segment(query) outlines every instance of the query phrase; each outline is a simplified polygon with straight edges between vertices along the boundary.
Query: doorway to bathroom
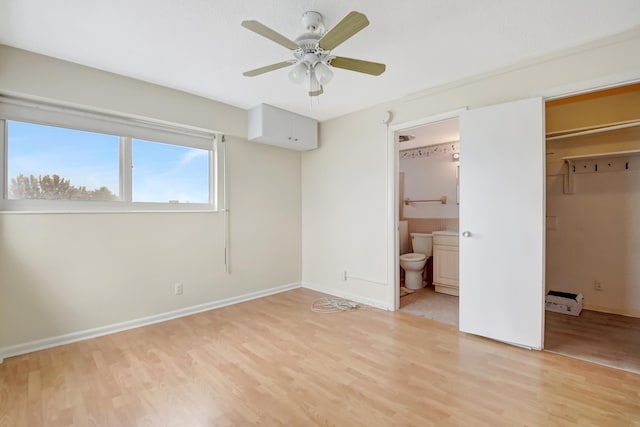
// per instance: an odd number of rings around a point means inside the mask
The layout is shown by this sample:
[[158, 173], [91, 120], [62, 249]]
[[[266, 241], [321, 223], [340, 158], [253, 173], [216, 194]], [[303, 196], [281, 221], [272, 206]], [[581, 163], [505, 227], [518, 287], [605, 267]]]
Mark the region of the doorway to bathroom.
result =
[[[400, 308], [399, 226], [399, 143], [394, 139], [397, 133], [452, 118], [459, 119], [460, 138], [459, 199], [459, 235], [441, 236], [443, 240], [454, 239], [459, 256], [458, 269], [451, 269], [458, 274], [459, 292], [458, 329], [463, 332], [533, 349], [542, 349], [544, 300], [544, 105], [541, 96], [469, 109], [465, 108], [452, 112], [390, 126], [388, 134], [388, 223], [387, 233], [388, 275], [393, 285], [388, 287], [389, 306], [396, 310]], [[442, 251], [450, 250], [453, 242], [443, 241]], [[438, 253], [437, 243], [434, 235], [433, 254]], [[436, 277], [439, 256], [434, 256]], [[436, 230], [455, 234], [455, 230]]]
[[460, 165], [460, 134], [458, 117], [454, 116], [395, 132], [397, 163], [397, 183], [398, 251], [399, 267], [397, 280], [398, 310], [457, 326], [459, 313], [458, 290], [459, 171]]

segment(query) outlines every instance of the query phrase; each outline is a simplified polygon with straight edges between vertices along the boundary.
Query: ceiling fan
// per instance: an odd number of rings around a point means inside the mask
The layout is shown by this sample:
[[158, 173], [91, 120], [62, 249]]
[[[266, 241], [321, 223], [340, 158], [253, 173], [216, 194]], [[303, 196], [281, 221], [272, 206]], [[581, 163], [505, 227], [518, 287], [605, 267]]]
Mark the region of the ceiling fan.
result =
[[291, 50], [295, 59], [287, 60], [245, 72], [244, 76], [251, 77], [293, 65], [288, 78], [295, 83], [305, 83], [309, 96], [318, 96], [323, 93], [323, 86], [331, 81], [333, 74], [330, 67], [340, 68], [377, 76], [383, 73], [386, 68], [385, 64], [332, 55], [331, 51], [367, 26], [369, 22], [364, 14], [354, 11], [345, 16], [339, 23], [330, 30], [325, 33], [322, 14], [314, 11], [307, 11], [302, 16], [302, 25], [308, 30], [293, 41], [255, 20], [248, 20], [241, 22], [242, 26]]

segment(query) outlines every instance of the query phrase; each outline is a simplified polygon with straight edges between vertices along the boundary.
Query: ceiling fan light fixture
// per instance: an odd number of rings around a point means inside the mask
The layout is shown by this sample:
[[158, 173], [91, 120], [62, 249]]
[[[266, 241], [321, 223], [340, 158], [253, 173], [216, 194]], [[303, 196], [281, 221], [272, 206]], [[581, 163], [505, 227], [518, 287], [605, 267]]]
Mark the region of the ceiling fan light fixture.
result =
[[333, 77], [332, 68], [338, 68], [376, 76], [382, 74], [386, 68], [385, 64], [331, 55], [334, 49], [369, 25], [369, 21], [364, 14], [354, 11], [350, 12], [329, 31], [325, 31], [322, 14], [314, 11], [306, 11], [302, 17], [302, 23], [307, 31], [293, 41], [256, 20], [248, 20], [242, 21], [241, 25], [245, 28], [290, 50], [296, 60], [287, 60], [248, 71], [242, 74], [248, 77], [252, 77], [293, 65], [288, 74], [289, 80], [294, 83], [304, 83], [309, 96], [314, 97], [323, 93], [323, 86], [329, 83]]
[[308, 67], [304, 61], [300, 61], [290, 70], [289, 74], [289, 78], [291, 82], [298, 84], [303, 83], [308, 71]]
[[305, 87], [309, 93], [315, 93], [320, 91], [320, 83], [313, 70], [314, 69], [310, 69], [309, 72], [309, 77], [304, 81], [305, 83]]
[[333, 77], [333, 73], [327, 65], [322, 62], [318, 62], [314, 68], [314, 73], [320, 85], [326, 85], [331, 81]]
[[323, 94], [323, 88], [321, 85], [318, 91], [310, 92], [308, 93], [310, 97], [318, 96], [322, 94]]

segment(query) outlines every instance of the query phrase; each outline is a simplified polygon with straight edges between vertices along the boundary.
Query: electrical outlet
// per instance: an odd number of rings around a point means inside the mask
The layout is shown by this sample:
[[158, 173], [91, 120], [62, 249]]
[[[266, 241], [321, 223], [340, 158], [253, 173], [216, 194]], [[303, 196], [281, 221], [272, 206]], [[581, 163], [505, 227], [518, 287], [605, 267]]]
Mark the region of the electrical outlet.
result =
[[182, 295], [183, 293], [183, 284], [181, 283], [175, 283], [174, 287], [174, 291], [175, 295]]
[[602, 282], [595, 280], [594, 281], [594, 290], [598, 291], [602, 291], [603, 289]]
[[342, 273], [341, 277], [342, 281], [347, 281], [347, 272], [345, 269]]

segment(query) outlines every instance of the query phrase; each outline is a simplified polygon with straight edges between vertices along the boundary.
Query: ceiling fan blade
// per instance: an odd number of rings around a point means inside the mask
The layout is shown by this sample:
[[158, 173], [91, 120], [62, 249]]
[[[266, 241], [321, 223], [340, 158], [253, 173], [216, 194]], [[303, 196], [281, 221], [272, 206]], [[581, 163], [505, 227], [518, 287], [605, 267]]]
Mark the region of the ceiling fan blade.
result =
[[243, 73], [244, 76], [251, 77], [259, 75], [275, 70], [289, 66], [295, 62], [289, 61], [284, 61], [277, 63], [273, 64], [252, 70]]
[[372, 62], [350, 58], [342, 57], [335, 57], [330, 60], [329, 64], [334, 67], [368, 74], [377, 76], [381, 74], [386, 70], [386, 64]]
[[335, 26], [333, 28], [323, 35], [318, 44], [320, 48], [330, 51], [348, 39], [367, 26], [370, 23], [365, 15], [355, 11], [352, 11], [346, 16]]
[[241, 25], [246, 28], [291, 50], [295, 50], [299, 47], [296, 43], [273, 30], [261, 23], [257, 21], [253, 20], [249, 20], [245, 21], [242, 21]]

